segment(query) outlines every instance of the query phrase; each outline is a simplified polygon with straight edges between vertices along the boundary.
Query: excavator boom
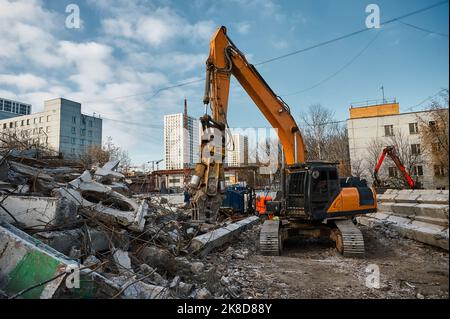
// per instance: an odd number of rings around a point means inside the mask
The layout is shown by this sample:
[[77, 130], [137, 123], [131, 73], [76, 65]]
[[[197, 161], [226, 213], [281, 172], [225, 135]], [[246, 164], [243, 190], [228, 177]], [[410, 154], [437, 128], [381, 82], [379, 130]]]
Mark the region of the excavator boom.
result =
[[[220, 205], [224, 188], [224, 179], [223, 162], [225, 155], [225, 130], [228, 125], [227, 121], [228, 101], [231, 75], [233, 75], [251, 98], [268, 121], [275, 130], [282, 145], [286, 164], [305, 163], [305, 147], [302, 136], [287, 104], [278, 96], [272, 90], [254, 67], [247, 61], [245, 57], [227, 36], [226, 28], [221, 26], [214, 34], [210, 43], [210, 51], [206, 64], [206, 71], [205, 92], [203, 100], [205, 107], [205, 114], [201, 119], [202, 127], [205, 133], [202, 139], [201, 150], [201, 162], [196, 165], [195, 173], [189, 185], [192, 194], [193, 214], [193, 219], [213, 219]], [[217, 142], [217, 132], [220, 136], [221, 146], [213, 143], [214, 138]], [[206, 115], [208, 104], [211, 109], [211, 115]]]

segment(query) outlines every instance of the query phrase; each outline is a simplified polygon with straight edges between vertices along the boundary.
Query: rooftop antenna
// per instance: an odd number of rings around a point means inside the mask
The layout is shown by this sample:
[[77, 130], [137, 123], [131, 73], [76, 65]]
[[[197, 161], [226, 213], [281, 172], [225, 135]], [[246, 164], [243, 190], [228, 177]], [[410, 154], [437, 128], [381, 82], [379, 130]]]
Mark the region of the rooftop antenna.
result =
[[382, 95], [383, 101], [382, 99], [384, 105], [385, 101], [385, 98], [384, 87], [382, 84], [380, 88], [382, 91]]

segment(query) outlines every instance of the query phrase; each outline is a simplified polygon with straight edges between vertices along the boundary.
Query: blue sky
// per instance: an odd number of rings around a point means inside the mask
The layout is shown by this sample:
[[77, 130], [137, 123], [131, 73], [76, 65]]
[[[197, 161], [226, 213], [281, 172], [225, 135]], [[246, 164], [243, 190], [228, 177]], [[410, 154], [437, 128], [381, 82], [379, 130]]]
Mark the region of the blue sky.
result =
[[[104, 119], [104, 137], [111, 136], [115, 142], [128, 151], [135, 164], [161, 158], [163, 153], [163, 115], [182, 111], [184, 97], [188, 98], [189, 112], [198, 118], [202, 113], [203, 82], [153, 94], [160, 88], [183, 82], [201, 79], [204, 75], [204, 64], [209, 48], [209, 39], [217, 26], [227, 25], [229, 36], [251, 62], [255, 63], [316, 44], [365, 27], [366, 5], [376, 3], [380, 8], [381, 20], [385, 21], [426, 6], [437, 1], [410, 0], [346, 1], [330, 0], [304, 1], [244, 0], [212, 1], [204, 0], [180, 1], [169, 0], [151, 1], [93, 1], [30, 0], [16, 1], [0, 0], [0, 41], [3, 45], [0, 54], [0, 96], [16, 99], [33, 104], [34, 111], [42, 111], [43, 101], [60, 96], [81, 102], [83, 112], [101, 114]], [[386, 97], [397, 97], [403, 112], [444, 88], [448, 88], [449, 48], [448, 37], [427, 33], [396, 22], [377, 30], [372, 30], [332, 44], [256, 67], [276, 93], [285, 98], [296, 118], [312, 104], [319, 103], [334, 110], [337, 120], [347, 119], [350, 102], [381, 98], [380, 86], [384, 85]], [[229, 102], [229, 122], [231, 127], [264, 127], [269, 125], [234, 79]], [[448, 34], [448, 3], [441, 6], [405, 19], [405, 22], [433, 31]], [[82, 24], [80, 29], [65, 28], [65, 7], [71, 3], [79, 5]], [[355, 60], [335, 76], [318, 86], [298, 94], [291, 94], [311, 87], [338, 71], [351, 60]], [[370, 43], [369, 47], [359, 54]]]

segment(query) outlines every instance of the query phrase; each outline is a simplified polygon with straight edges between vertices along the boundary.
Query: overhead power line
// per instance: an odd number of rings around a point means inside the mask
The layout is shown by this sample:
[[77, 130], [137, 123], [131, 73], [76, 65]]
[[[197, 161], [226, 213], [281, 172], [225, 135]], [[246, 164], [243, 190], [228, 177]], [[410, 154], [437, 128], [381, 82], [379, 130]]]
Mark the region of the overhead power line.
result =
[[[265, 64], [279, 60], [301, 53], [336, 42], [356, 35], [367, 31], [372, 29], [364, 28], [323, 42], [313, 45], [309, 47], [287, 53], [283, 55], [268, 59], [255, 64], [255, 66]], [[107, 101], [125, 98], [140, 96], [152, 94], [152, 96], [148, 98], [150, 99], [154, 97], [163, 91], [168, 90], [175, 88], [189, 85], [201, 82], [205, 80], [205, 78], [203, 78], [190, 81], [184, 82], [160, 88], [155, 91], [151, 91], [143, 92], [131, 95], [119, 96], [107, 99], [96, 101], [87, 101], [82, 103], [92, 103], [104, 101]], [[448, 2], [450, 0], [444, 0], [436, 3], [425, 7], [400, 16], [386, 21], [380, 24], [383, 26], [391, 23], [426, 11], [431, 9], [442, 5]]]
[[322, 80], [315, 84], [302, 90], [283, 95], [281, 95], [285, 97], [294, 95], [302, 93], [308, 91], [317, 87], [330, 80], [336, 76], [351, 65], [354, 62], [373, 44], [378, 37], [379, 35], [382, 31], [381, 30], [376, 33], [376, 34], [363, 49], [359, 52], [350, 60], [340, 68], [336, 71]]
[[422, 101], [419, 103], [415, 105], [405, 109], [405, 110], [409, 111], [413, 111], [416, 108], [424, 104], [424, 103], [433, 99], [439, 95], [443, 92], [449, 89], [445, 88], [438, 91], [438, 92], [433, 95], [426, 98]]
[[[301, 53], [323, 46], [354, 36], [372, 29], [368, 28], [364, 28], [335, 38], [298, 50], [276, 57], [265, 60], [255, 64], [256, 65], [260, 65], [272, 62], [292, 56]], [[445, 1], [441, 1], [425, 7], [411, 12], [392, 19], [388, 20], [379, 24], [382, 26], [384, 26], [394, 22], [426, 11], [431, 9], [442, 5], [449, 2], [446, 0]]]
[[415, 29], [418, 30], [425, 32], [425, 33], [438, 35], [444, 37], [449, 37], [449, 35], [448, 34], [432, 31], [416, 25], [399, 20], [397, 22]]

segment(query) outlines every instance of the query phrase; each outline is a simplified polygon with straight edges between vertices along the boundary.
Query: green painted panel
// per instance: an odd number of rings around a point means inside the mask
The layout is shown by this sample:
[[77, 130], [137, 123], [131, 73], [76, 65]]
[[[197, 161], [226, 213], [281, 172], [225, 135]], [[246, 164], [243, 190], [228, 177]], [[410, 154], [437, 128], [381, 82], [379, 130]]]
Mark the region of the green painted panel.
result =
[[[56, 270], [59, 264], [57, 260], [41, 252], [33, 250], [29, 252], [24, 256], [13, 270], [9, 274], [9, 280], [5, 291], [9, 294], [14, 294], [19, 292], [34, 285], [45, 281], [55, 276]], [[31, 299], [38, 299], [44, 289], [45, 285], [41, 285], [29, 291], [22, 295], [22, 298]]]

